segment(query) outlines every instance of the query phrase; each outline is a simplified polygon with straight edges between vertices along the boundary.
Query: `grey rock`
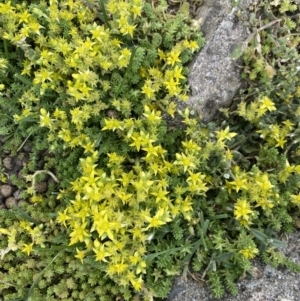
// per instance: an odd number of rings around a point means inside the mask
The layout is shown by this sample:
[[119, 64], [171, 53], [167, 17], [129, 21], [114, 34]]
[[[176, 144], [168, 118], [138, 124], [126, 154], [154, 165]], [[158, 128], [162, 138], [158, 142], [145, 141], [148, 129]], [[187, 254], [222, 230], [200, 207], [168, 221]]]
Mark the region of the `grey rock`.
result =
[[[235, 13], [238, 9], [237, 7], [233, 8], [230, 7], [229, 1], [219, 0], [204, 0], [203, 5], [199, 7], [197, 17], [202, 19], [202, 24], [201, 28], [206, 39], [206, 43], [204, 47], [195, 57], [189, 66], [190, 71], [188, 79], [190, 87], [191, 95], [186, 104], [195, 110], [204, 123], [208, 122], [212, 120], [219, 108], [228, 107], [231, 103], [234, 96], [235, 96], [242, 84], [241, 75], [240, 61], [232, 59], [232, 53], [237, 46], [248, 38], [250, 33], [248, 28], [244, 27], [243, 23], [235, 17]], [[255, 0], [245, 0], [241, 2], [240, 7], [246, 8]]]

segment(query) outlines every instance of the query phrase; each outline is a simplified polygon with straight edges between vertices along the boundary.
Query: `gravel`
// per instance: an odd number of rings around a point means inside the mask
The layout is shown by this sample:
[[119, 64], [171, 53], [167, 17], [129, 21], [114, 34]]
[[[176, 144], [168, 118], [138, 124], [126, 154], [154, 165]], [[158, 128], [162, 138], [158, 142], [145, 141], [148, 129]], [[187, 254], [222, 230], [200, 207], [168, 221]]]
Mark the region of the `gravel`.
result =
[[[300, 301], [300, 274], [291, 272], [286, 269], [280, 267], [276, 269], [268, 265], [265, 265], [256, 258], [253, 262], [253, 268], [255, 272], [252, 279], [249, 280], [245, 279], [238, 282], [239, 293], [236, 297], [228, 294], [219, 299], [214, 298], [207, 286], [190, 279], [186, 282], [179, 278], [176, 281], [168, 300], [171, 301], [249, 301]], [[284, 254], [296, 262], [300, 264], [300, 232], [299, 230], [288, 236], [287, 246], [283, 250]]]

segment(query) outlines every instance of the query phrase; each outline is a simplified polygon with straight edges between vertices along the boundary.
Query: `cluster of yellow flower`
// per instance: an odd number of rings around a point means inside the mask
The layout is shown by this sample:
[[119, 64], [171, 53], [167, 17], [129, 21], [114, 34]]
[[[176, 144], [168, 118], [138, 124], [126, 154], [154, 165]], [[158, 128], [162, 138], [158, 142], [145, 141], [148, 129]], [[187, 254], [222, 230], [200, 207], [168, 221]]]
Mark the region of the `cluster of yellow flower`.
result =
[[274, 203], [275, 204], [278, 197], [277, 191], [271, 183], [268, 177], [268, 174], [257, 170], [256, 173], [243, 171], [237, 166], [234, 167], [233, 181], [226, 181], [226, 187], [230, 194], [233, 189], [243, 195], [243, 197], [238, 199], [234, 207], [234, 214], [237, 220], [239, 220], [240, 224], [248, 227], [252, 222], [252, 218], [255, 218], [254, 212], [251, 208], [251, 203], [255, 203], [255, 207], [259, 207], [265, 210], [269, 210], [274, 207]]
[[[253, 209], [260, 208], [266, 212], [270, 212], [272, 208], [280, 203], [280, 199], [276, 185], [272, 184], [267, 173], [259, 170], [258, 168], [254, 171], [248, 172], [242, 171], [239, 166], [235, 166], [231, 175], [233, 179], [232, 181], [226, 181], [226, 187], [228, 192], [232, 194], [232, 190], [239, 194], [242, 197], [238, 198], [234, 206], [234, 215], [241, 225], [248, 227], [252, 224], [255, 224], [255, 219], [258, 218], [257, 212]], [[286, 167], [278, 174], [278, 180], [284, 184], [289, 176], [294, 173], [300, 173], [300, 165], [290, 165], [288, 161], [286, 161]], [[291, 202], [299, 206], [300, 206], [299, 195], [291, 195]], [[250, 207], [252, 203], [253, 207]], [[227, 159], [228, 161], [228, 154]]]
[[[1, 258], [11, 251], [15, 251], [19, 249], [28, 255], [32, 253], [34, 245], [39, 246], [45, 248], [46, 237], [44, 232], [45, 230], [43, 224], [35, 225], [31, 222], [24, 220], [19, 222], [17, 228], [15, 223], [10, 227], [6, 229], [0, 227], [0, 234], [8, 236], [8, 246], [4, 249], [0, 249], [0, 256]], [[20, 240], [20, 233], [24, 233], [30, 237], [31, 243], [26, 243], [22, 240]], [[51, 224], [53, 226], [53, 220]]]
[[[144, 93], [148, 99], [152, 100], [155, 99], [155, 93], [163, 88], [167, 90], [168, 94], [168, 99], [175, 96], [182, 100], [187, 100], [186, 92], [183, 92], [181, 87], [180, 80], [185, 79], [185, 77], [182, 73], [182, 68], [181, 64], [180, 55], [185, 49], [189, 49], [193, 52], [197, 50], [199, 47], [195, 41], [191, 40], [184, 40], [177, 43], [176, 44], [171, 51], [165, 52], [160, 49], [158, 49], [159, 60], [158, 60], [156, 68], [151, 68], [147, 71], [146, 68], [141, 68], [140, 72], [142, 77], [146, 78], [144, 85], [142, 88], [142, 93]], [[163, 74], [162, 70], [166, 68], [162, 66], [170, 66], [171, 68], [166, 70]]]
[[[70, 244], [85, 243], [85, 249], [77, 249], [77, 257], [83, 261], [86, 254], [94, 251], [95, 260], [107, 263], [106, 272], [115, 278], [118, 274], [124, 285], [131, 283], [136, 290], [141, 289], [143, 283], [140, 274], [145, 272], [146, 264], [144, 258], [147, 242], [154, 233], [155, 229], [167, 223], [181, 213], [187, 220], [191, 219], [193, 195], [204, 195], [208, 188], [205, 174], [193, 172], [196, 168], [194, 164], [201, 148], [191, 140], [183, 142], [184, 152], [176, 154], [175, 162], [166, 161], [166, 151], [157, 141], [157, 133], [161, 120], [160, 112], [152, 110], [147, 106], [144, 107], [144, 120], [126, 119], [122, 121], [115, 119], [106, 119], [102, 131], [116, 131], [125, 139], [129, 139], [131, 148], [144, 155], [134, 165], [131, 171], [126, 171], [126, 163], [128, 159], [115, 153], [107, 153], [108, 165], [112, 171], [110, 175], [103, 170], [97, 168], [98, 152], [94, 151], [91, 155], [81, 160], [82, 176], [72, 183], [72, 191], [76, 194], [75, 198], [63, 212], [59, 212], [57, 221], [70, 229]], [[172, 190], [167, 177], [172, 174], [179, 175], [186, 175], [185, 185], [178, 185]], [[59, 197], [63, 197], [63, 191]]]
[[[106, 9], [110, 16], [109, 26], [99, 25], [96, 21], [97, 16], [91, 9], [95, 5], [94, 1], [81, 1], [69, 0], [67, 1], [52, 1], [48, 7], [44, 5], [39, 8], [30, 9], [23, 5], [12, 6], [10, 2], [1, 5], [0, 13], [7, 26], [2, 30], [4, 38], [21, 48], [25, 52], [24, 68], [22, 74], [33, 78], [34, 92], [31, 87], [18, 99], [24, 108], [21, 115], [14, 115], [16, 123], [30, 116], [36, 118], [40, 112], [40, 126], [47, 127], [50, 131], [48, 139], [52, 142], [55, 150], [55, 141], [58, 137], [66, 142], [66, 146], [74, 147], [80, 145], [90, 150], [91, 143], [87, 137], [82, 137], [85, 124], [92, 116], [97, 115], [108, 106], [99, 98], [99, 83], [105, 92], [111, 92], [111, 87], [102, 80], [100, 75], [110, 74], [114, 70], [119, 70], [128, 67], [132, 53], [128, 47], [122, 46], [123, 42], [119, 39], [120, 35], [133, 37], [136, 22], [141, 13], [144, 2], [140, 0], [126, 1], [108, 0]], [[173, 115], [176, 107], [174, 101], [170, 103], [170, 99], [175, 96], [182, 100], [187, 100], [186, 92], [182, 90], [181, 81], [185, 79], [182, 69], [180, 55], [186, 48], [193, 52], [199, 47], [195, 40], [184, 40], [179, 42], [169, 51], [158, 50], [159, 59], [156, 66], [146, 70], [142, 68], [141, 72], [145, 79], [141, 92], [146, 96], [146, 103], [155, 100], [156, 93], [160, 90], [166, 91], [167, 96], [161, 101], [165, 103], [168, 114]], [[59, 95], [67, 95], [63, 106], [71, 107], [65, 111], [56, 109], [54, 113], [46, 112], [43, 108], [38, 112], [40, 97], [36, 92], [38, 87], [40, 96], [45, 94], [46, 90], [55, 92]], [[125, 99], [113, 99], [112, 104], [128, 115], [131, 108], [130, 102]], [[35, 40], [36, 45], [33, 49], [27, 42], [28, 38]], [[6, 68], [7, 63], [4, 59], [0, 59], [0, 68]], [[62, 31], [58, 26], [63, 20], [65, 28], [70, 30]], [[76, 21], [80, 24], [79, 28], [75, 27]], [[77, 129], [72, 131], [72, 125]], [[162, 68], [165, 64], [168, 68]]]
[[268, 111], [275, 111], [276, 107], [272, 100], [269, 97], [265, 96], [256, 101], [252, 102], [246, 108], [246, 104], [245, 102], [241, 102], [238, 107], [238, 109], [239, 115], [243, 117], [253, 123], [257, 123], [261, 117], [265, 115]]
[[[240, 102], [238, 110], [239, 115], [243, 117], [252, 123], [257, 125], [261, 127], [259, 123], [261, 119], [267, 112], [276, 111], [276, 107], [273, 101], [267, 96], [263, 96], [256, 101], [250, 103], [246, 108], [246, 102]], [[293, 129], [295, 125], [291, 121], [287, 119], [280, 124], [273, 124], [268, 127], [264, 127], [256, 131], [261, 134], [261, 137], [267, 141], [270, 146], [279, 147], [283, 149], [287, 142], [287, 138], [288, 134], [290, 134]]]

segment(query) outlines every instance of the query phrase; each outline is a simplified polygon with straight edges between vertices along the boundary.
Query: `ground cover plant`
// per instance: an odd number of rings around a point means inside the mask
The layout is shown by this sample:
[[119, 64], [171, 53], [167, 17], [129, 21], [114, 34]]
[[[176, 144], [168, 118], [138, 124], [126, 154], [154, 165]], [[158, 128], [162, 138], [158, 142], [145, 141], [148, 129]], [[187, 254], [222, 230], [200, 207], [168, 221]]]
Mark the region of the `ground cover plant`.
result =
[[[249, 84], [230, 109], [223, 110], [224, 121], [204, 124], [188, 110], [181, 112], [182, 125], [176, 129], [169, 126], [164, 116], [174, 117], [177, 101], [184, 101], [188, 98], [187, 69], [186, 64], [204, 44], [204, 39], [190, 18], [188, 2], [176, 4], [176, 15], [166, 1], [118, 0], [98, 1], [86, 0], [50, 1], [4, 1], [0, 5], [0, 34], [1, 118], [0, 122], [1, 150], [19, 158], [26, 144], [31, 143], [30, 158], [22, 170], [22, 177], [9, 176], [2, 165], [1, 181], [13, 184], [22, 190], [22, 206], [0, 211], [0, 276], [0, 294], [3, 300], [161, 300], [169, 294], [174, 276], [184, 273], [207, 281], [216, 297], [222, 297], [226, 287], [233, 294], [237, 293], [235, 282], [239, 277], [251, 274], [251, 259], [260, 254], [265, 261], [276, 265], [280, 264], [299, 272], [299, 266], [283, 256], [278, 248], [284, 245], [280, 240], [279, 232], [290, 233], [298, 223], [300, 202], [299, 191], [299, 66], [299, 5], [291, 1], [259, 2], [252, 6], [249, 19], [240, 9], [236, 15], [254, 30], [246, 45], [240, 45], [232, 55], [236, 58], [243, 55], [245, 63], [244, 75]], [[54, 179], [47, 192], [40, 193], [36, 185], [47, 177]], [[38, 163], [42, 154], [43, 166]]]

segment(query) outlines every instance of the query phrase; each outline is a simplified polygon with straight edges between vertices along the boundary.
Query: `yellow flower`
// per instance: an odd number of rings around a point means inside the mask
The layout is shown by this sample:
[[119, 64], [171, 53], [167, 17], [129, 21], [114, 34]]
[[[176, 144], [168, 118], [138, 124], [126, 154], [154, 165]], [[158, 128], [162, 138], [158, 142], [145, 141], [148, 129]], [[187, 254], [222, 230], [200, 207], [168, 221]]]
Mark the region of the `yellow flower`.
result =
[[132, 233], [132, 237], [134, 241], [139, 241], [144, 243], [145, 242], [147, 238], [145, 234], [143, 232], [146, 230], [139, 228], [141, 227], [134, 227], [128, 232]]
[[76, 248], [77, 254], [74, 256], [79, 259], [80, 259], [81, 263], [83, 263], [83, 258], [84, 260], [85, 254], [87, 252], [83, 251], [77, 249], [79, 248]]
[[141, 14], [141, 10], [142, 8], [141, 6], [133, 5], [131, 9], [132, 14], [133, 12], [134, 18], [134, 19], [138, 16], [142, 15]]
[[104, 119], [105, 125], [102, 129], [102, 131], [107, 130], [111, 130], [116, 131], [114, 130], [119, 129], [123, 130], [121, 122], [118, 120], [113, 118], [111, 119]]
[[25, 244], [22, 246], [24, 246], [22, 250], [21, 251], [25, 253], [27, 253], [28, 257], [30, 255], [33, 249], [33, 243], [29, 244]]
[[165, 86], [168, 90], [169, 94], [172, 96], [176, 96], [181, 93], [181, 88], [179, 87], [179, 83], [176, 79], [175, 82], [173, 77], [171, 78], [167, 81], [165, 81], [163, 82]]
[[73, 230], [70, 235], [71, 239], [70, 240], [70, 245], [74, 244], [78, 242], [83, 242], [85, 238], [91, 236], [85, 231], [86, 223], [80, 224], [76, 222], [74, 224]]
[[123, 24], [125, 25], [121, 26], [120, 31], [123, 35], [127, 35], [127, 34], [131, 36], [132, 37], [133, 37], [133, 33], [136, 26], [137, 25], [131, 25], [127, 23], [128, 24]]
[[230, 133], [229, 130], [229, 126], [227, 126], [225, 130], [215, 131], [217, 135], [218, 141], [219, 142], [223, 141], [224, 140], [232, 140], [230, 139], [237, 135], [237, 133]]
[[262, 108], [266, 108], [267, 110], [272, 111], [276, 110], [276, 106], [275, 105], [272, 101], [271, 99], [266, 96], [263, 97], [258, 101]]
[[81, 92], [83, 96], [87, 98], [87, 96], [88, 98], [90, 94], [89, 91], [93, 90], [93, 89], [89, 87], [84, 83], [80, 88], [79, 86], [79, 91]]
[[193, 52], [198, 49], [199, 49], [199, 46], [197, 42], [192, 40], [192, 41], [189, 42], [189, 49]]
[[193, 157], [188, 155], [187, 157], [184, 153], [178, 154], [180, 153], [176, 153], [176, 159], [178, 160], [174, 161], [175, 166], [176, 165], [182, 165], [184, 169], [184, 172], [186, 172], [188, 168], [192, 169], [196, 168], [196, 164], [195, 166], [194, 161], [195, 161]]
[[182, 79], [186, 78], [182, 75], [181, 71], [182, 73], [182, 67], [175, 66], [175, 68], [173, 70], [173, 75], [175, 79], [180, 80], [178, 79]]
[[165, 60], [167, 56], [166, 55], [162, 50], [158, 49], [158, 53], [160, 60]]
[[181, 60], [179, 58], [181, 51], [177, 49], [174, 49], [170, 51], [167, 55], [167, 64], [172, 65], [172, 66], [177, 62], [181, 62]]
[[31, 230], [31, 225], [34, 223], [28, 223], [30, 222], [24, 220], [19, 223], [20, 228], [21, 228], [27, 231]]
[[44, 83], [47, 80], [52, 81], [51, 74], [52, 76], [53, 72], [46, 70], [48, 69], [42, 68], [41, 67], [40, 71], [35, 72], [35, 77], [33, 81], [34, 84]]
[[294, 125], [294, 123], [293, 123], [288, 119], [282, 122], [289, 131], [291, 131], [293, 129]]
[[146, 215], [144, 215], [144, 217], [149, 224], [148, 228], [152, 228], [150, 227], [156, 228], [160, 227], [162, 225], [166, 224], [166, 223], [171, 221], [171, 218], [169, 217], [169, 213], [164, 210], [165, 209], [161, 209], [163, 208], [159, 209], [155, 215], [156, 216], [151, 217]]
[[42, 28], [45, 28], [39, 24], [39, 23], [34, 20], [33, 20], [27, 25], [32, 31], [33, 32], [39, 35], [40, 35], [40, 31], [38, 31]]
[[146, 158], [151, 158], [153, 156], [158, 156], [158, 151], [157, 153], [158, 146], [153, 146], [150, 142], [147, 147], [142, 148], [142, 150], [146, 151], [147, 153]]
[[269, 180], [268, 176], [265, 172], [265, 174], [257, 176], [255, 179], [255, 183], [261, 188], [261, 190], [266, 192], [270, 190], [271, 190], [271, 189], [274, 185], [273, 186]]
[[40, 126], [43, 127], [49, 127], [51, 130], [52, 126], [52, 120], [51, 122], [49, 111], [48, 113], [45, 109], [41, 108], [40, 111], [41, 115], [40, 116]]
[[192, 153], [197, 151], [201, 150], [201, 147], [191, 139], [188, 142], [187, 140], [182, 142], [183, 145], [187, 151], [191, 151]]
[[149, 121], [153, 123], [159, 122], [161, 119], [160, 112], [158, 111], [151, 111], [149, 107], [146, 104], [144, 111], [145, 109], [145, 113], [142, 114], [147, 118], [148, 122]]
[[113, 15], [114, 14], [118, 11], [118, 6], [116, 2], [117, 1], [111, 0], [109, 0], [106, 5], [106, 8], [109, 13]]
[[63, 120], [67, 118], [66, 112], [58, 109], [59, 108], [56, 108], [53, 114], [53, 116], [57, 119], [61, 119]]
[[231, 192], [231, 187], [234, 187], [237, 193], [240, 189], [248, 190], [247, 183], [247, 179], [245, 178], [239, 177], [241, 176], [236, 176], [235, 180], [234, 181], [228, 182], [226, 180], [226, 186], [227, 186], [229, 191]]
[[108, 214], [106, 213], [103, 217], [103, 214], [94, 214], [93, 219], [94, 221], [91, 229], [90, 232], [92, 232], [96, 230], [98, 233], [99, 237], [103, 238], [107, 237], [111, 240], [113, 241], [114, 239], [114, 235], [118, 230], [118, 223], [114, 221], [109, 221]]
[[300, 206], [300, 194], [296, 195], [291, 195], [292, 202], [291, 200], [291, 202], [298, 206]]
[[9, 64], [8, 60], [4, 58], [0, 58], [0, 70], [5, 70], [3, 69], [8, 68], [8, 64]]
[[31, 198], [32, 203], [39, 203], [43, 202], [44, 198], [43, 200], [43, 196], [39, 195], [33, 195]]
[[93, 250], [95, 252], [96, 256], [96, 261], [102, 261], [107, 262], [106, 258], [104, 258], [112, 255], [110, 252], [109, 253], [105, 245], [105, 244], [106, 243], [102, 244], [96, 239], [94, 242], [95, 249], [94, 247]]
[[158, 203], [160, 201], [166, 201], [166, 203], [169, 199], [165, 196], [168, 194], [169, 194], [169, 192], [160, 188], [158, 191], [151, 193], [152, 195], [156, 196], [156, 203]]
[[275, 137], [275, 139], [277, 143], [275, 146], [275, 147], [279, 147], [283, 148], [287, 141], [284, 137]]
[[258, 207], [259, 206], [263, 208], [261, 209], [265, 209], [263, 210], [270, 208], [270, 209], [274, 207], [274, 205], [272, 201], [266, 198], [261, 198], [255, 202], [257, 202], [257, 205], [254, 207]]
[[136, 148], [139, 152], [141, 145], [142, 145], [144, 140], [143, 137], [142, 137], [137, 134], [136, 135], [131, 137], [131, 138], [133, 141], [134, 142], [130, 144], [130, 146], [135, 147], [136, 147]]
[[156, 67], [157, 68], [152, 67], [147, 71], [149, 71], [149, 75], [156, 81], [160, 80], [162, 77], [162, 73], [160, 69]]
[[109, 161], [109, 163], [116, 164], [122, 164], [122, 163], [125, 159], [125, 157], [123, 156], [121, 156], [117, 154], [114, 152], [112, 153], [108, 153]]
[[67, 129], [67, 130], [65, 129], [63, 129], [58, 132], [58, 137], [62, 139], [62, 140], [66, 142], [70, 142], [72, 140], [71, 135], [71, 131]]
[[139, 72], [142, 78], [143, 76], [143, 78], [147, 77], [147, 69], [145, 67], [141, 67], [139, 71]]
[[258, 255], [258, 249], [253, 246], [249, 246], [251, 247], [248, 247], [239, 251], [239, 253], [241, 253], [246, 259], [250, 259], [254, 258], [257, 253]]
[[252, 224], [250, 221], [242, 218], [242, 219], [239, 220], [239, 224], [245, 227], [247, 227], [251, 224]]
[[12, 6], [11, 5], [11, 1], [9, 1], [5, 4], [0, 4], [0, 13], [4, 14], [12, 12], [12, 11], [16, 9]]
[[253, 209], [252, 211], [250, 205], [246, 200], [242, 199], [238, 199], [238, 200], [235, 206], [234, 205], [235, 211], [234, 209], [234, 214], [237, 220], [238, 219], [243, 219], [247, 221], [249, 220], [249, 215], [253, 213]]
[[142, 93], [144, 93], [149, 99], [153, 98], [154, 95], [156, 91], [155, 90], [153, 87], [153, 86], [150, 80], [147, 80], [144, 84], [142, 89]]
[[188, 196], [178, 204], [178, 208], [179, 207], [181, 212], [183, 213], [187, 213], [192, 211], [193, 210], [191, 198]]

